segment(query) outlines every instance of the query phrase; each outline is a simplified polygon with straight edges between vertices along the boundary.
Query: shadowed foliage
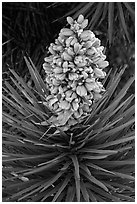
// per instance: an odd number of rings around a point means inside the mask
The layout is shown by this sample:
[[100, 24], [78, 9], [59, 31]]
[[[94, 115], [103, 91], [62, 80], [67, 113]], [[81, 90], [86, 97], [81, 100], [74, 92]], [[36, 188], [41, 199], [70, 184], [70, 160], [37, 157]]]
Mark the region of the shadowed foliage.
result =
[[59, 17], [69, 9], [64, 7], [63, 5], [56, 9], [50, 8], [51, 3], [49, 2], [42, 3], [38, 2], [2, 2], [2, 16], [3, 40], [2, 38], [3, 44], [3, 71], [7, 71], [9, 67], [15, 70], [19, 70], [23, 77], [27, 72], [23, 59], [26, 52], [27, 52], [34, 62], [40, 69], [43, 62], [43, 59], [46, 54], [46, 49], [54, 39], [57, 32], [58, 33], [62, 26], [62, 23], [52, 23], [54, 16]]
[[[64, 16], [59, 19], [61, 19], [70, 15], [71, 16], [75, 19], [81, 14], [83, 14], [86, 18], [90, 19], [89, 22], [88, 29], [92, 30], [97, 29], [104, 31], [107, 34], [109, 43], [110, 45], [115, 42], [114, 41], [114, 36], [116, 36], [119, 32], [122, 37], [130, 42], [132, 39], [134, 35], [134, 28], [131, 29], [131, 21], [134, 26], [135, 18], [135, 7], [134, 2], [83, 2], [79, 3], [74, 3], [71, 10], [64, 15]], [[59, 3], [56, 3], [52, 5], [54, 6], [52, 7], [56, 6], [56, 9], [59, 5]]]
[[51, 114], [49, 108], [43, 105], [44, 99], [47, 94], [47, 90], [43, 80], [39, 74], [37, 69], [29, 58], [25, 56], [25, 60], [36, 88], [30, 88], [18, 74], [11, 69], [11, 82], [5, 81], [3, 88], [3, 107], [6, 107], [6, 111], [3, 111], [3, 123], [7, 125], [3, 130], [3, 201], [18, 202], [22, 201], [27, 202], [46, 202], [50, 201], [55, 202], [70, 202], [74, 201], [91, 202], [119, 202], [123, 201], [130, 202], [134, 202], [134, 94], [127, 96], [128, 90], [134, 81], [134, 77], [129, 78], [125, 85], [117, 92], [117, 87], [126, 68], [125, 66], [119, 72], [117, 68], [113, 73], [111, 69], [103, 83], [107, 91], [99, 101], [93, 105], [93, 110], [91, 114], [87, 115], [82, 123], [71, 127], [68, 131], [63, 132], [60, 128], [48, 123], [48, 119]]

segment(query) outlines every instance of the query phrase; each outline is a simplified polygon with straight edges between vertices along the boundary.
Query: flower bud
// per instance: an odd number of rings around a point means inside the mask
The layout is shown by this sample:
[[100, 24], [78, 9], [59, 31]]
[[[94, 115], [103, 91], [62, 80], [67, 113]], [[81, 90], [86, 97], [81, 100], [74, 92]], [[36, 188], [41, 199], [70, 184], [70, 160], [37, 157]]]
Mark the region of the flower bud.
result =
[[98, 100], [98, 99], [102, 98], [102, 95], [98, 93], [94, 93], [94, 100]]
[[53, 59], [53, 56], [49, 56], [49, 57], [44, 58], [45, 62], [52, 63]]
[[74, 46], [74, 52], [77, 54], [81, 48], [82, 47], [79, 43], [75, 43]]
[[72, 95], [73, 91], [71, 90], [69, 90], [65, 92], [66, 96], [66, 97], [70, 97]]
[[77, 96], [75, 92], [73, 92], [72, 97], [71, 95], [72, 99], [78, 98], [77, 97]]
[[55, 86], [59, 86], [60, 85], [60, 81], [54, 78], [52, 81], [53, 85]]
[[64, 39], [60, 36], [59, 35], [58, 40], [62, 45], [64, 43]]
[[63, 73], [59, 74], [56, 74], [56, 78], [60, 80], [64, 80], [65, 78], [65, 74]]
[[85, 112], [89, 112], [90, 110], [88, 105], [86, 104], [84, 104], [82, 108]]
[[93, 47], [87, 50], [87, 55], [93, 56], [96, 52], [95, 48]]
[[91, 32], [87, 30], [85, 31], [83, 31], [80, 36], [81, 39], [83, 39], [87, 37], [90, 37]]
[[84, 70], [82, 73], [82, 74], [85, 80], [88, 76], [88, 75]]
[[50, 89], [50, 90], [52, 94], [56, 94], [58, 91], [58, 87], [56, 86]]
[[49, 49], [48, 49], [51, 54], [55, 55], [56, 53], [50, 45]]
[[72, 56], [71, 56], [66, 52], [65, 51], [62, 55], [63, 59], [67, 61], [71, 61], [72, 60]]
[[85, 83], [85, 86], [89, 92], [95, 89], [96, 87], [94, 83]]
[[63, 62], [63, 68], [68, 68], [68, 61], [64, 61], [66, 62]]
[[54, 70], [55, 74], [59, 74], [63, 72], [62, 68], [58, 67], [57, 66]]
[[84, 20], [84, 16], [82, 14], [80, 15], [79, 16], [77, 20], [77, 21], [80, 25]]
[[76, 112], [78, 110], [79, 106], [77, 102], [75, 101], [73, 101], [72, 103], [72, 107]]
[[96, 68], [95, 67], [94, 72], [96, 76], [96, 77], [100, 78], [104, 78], [105, 76], [105, 72], [104, 72], [100, 69]]
[[67, 38], [65, 42], [67, 47], [69, 47], [71, 42], [74, 38], [75, 37], [69, 36], [71, 37]]
[[75, 73], [69, 73], [69, 79], [72, 80], [76, 80], [78, 77], [79, 76]]
[[83, 28], [87, 27], [88, 23], [88, 19], [86, 19], [82, 22], [81, 27], [81, 28], [85, 29]]
[[85, 87], [83, 85], [81, 86], [77, 86], [76, 91], [76, 93], [80, 96], [86, 96], [87, 95], [87, 91]]
[[74, 21], [73, 18], [69, 17], [67, 17], [67, 21], [70, 25], [73, 24]]
[[73, 39], [70, 44], [72, 46], [76, 43], [78, 42], [77, 38], [73, 38]]
[[54, 98], [49, 101], [50, 106], [51, 106], [56, 102], [59, 100], [56, 98]]
[[70, 107], [70, 103], [68, 101], [64, 100], [65, 101], [61, 101], [59, 104], [59, 106], [60, 108], [68, 110]]
[[93, 43], [92, 46], [96, 48], [98, 48], [100, 45], [101, 41], [97, 38], [96, 39]]
[[67, 28], [63, 28], [61, 31], [61, 35], [62, 34], [65, 36], [70, 36], [74, 34], [72, 30]]
[[88, 41], [84, 44], [84, 46], [87, 50], [88, 49], [93, 46], [91, 45], [93, 44], [90, 40]]
[[73, 52], [73, 48], [69, 47], [67, 50], [67, 52], [70, 56], [74, 56], [76, 54]]
[[50, 73], [52, 73], [52, 68], [48, 63], [44, 63], [43, 66], [43, 70], [44, 68], [45, 72], [49, 74]]
[[108, 61], [103, 61], [101, 62], [100, 63], [99, 61], [98, 66], [102, 69], [108, 66], [109, 65]]

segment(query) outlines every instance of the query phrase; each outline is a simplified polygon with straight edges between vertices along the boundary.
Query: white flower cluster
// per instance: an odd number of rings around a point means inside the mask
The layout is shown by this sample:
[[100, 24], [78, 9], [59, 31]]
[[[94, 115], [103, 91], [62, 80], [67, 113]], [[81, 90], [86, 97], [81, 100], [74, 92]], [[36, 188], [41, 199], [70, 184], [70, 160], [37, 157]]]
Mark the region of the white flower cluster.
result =
[[84, 30], [88, 23], [88, 19], [84, 19], [83, 15], [80, 15], [75, 22], [71, 17], [67, 17], [67, 21], [70, 25], [70, 29], [66, 28], [61, 29], [59, 36], [55, 41], [55, 43], [51, 43], [49, 48], [50, 56], [45, 58], [45, 63], [42, 65], [46, 73], [46, 77], [45, 80], [48, 86], [50, 94], [47, 98], [46, 96], [46, 101], [51, 110], [54, 110], [57, 115], [52, 117], [51, 117], [50, 121], [57, 125], [57, 126], [68, 127], [77, 123], [80, 122], [82, 117], [87, 115], [92, 109], [92, 105], [94, 101], [99, 99], [102, 97], [102, 93], [104, 90], [102, 83], [98, 81], [106, 76], [106, 74], [102, 69], [108, 66], [108, 62], [104, 60], [107, 58], [102, 52], [104, 48], [103, 46], [100, 46], [100, 40], [95, 37], [94, 33], [89, 30]]

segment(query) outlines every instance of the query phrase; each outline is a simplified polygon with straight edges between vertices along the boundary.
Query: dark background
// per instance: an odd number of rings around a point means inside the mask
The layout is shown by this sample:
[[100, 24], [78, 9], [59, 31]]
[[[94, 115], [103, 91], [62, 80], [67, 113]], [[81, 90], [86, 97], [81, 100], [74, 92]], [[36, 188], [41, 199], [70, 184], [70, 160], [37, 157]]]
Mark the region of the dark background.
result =
[[129, 76], [134, 74], [134, 43], [135, 39], [134, 34], [134, 13], [135, 7], [134, 2], [128, 3], [104, 2], [66, 2], [68, 3], [50, 2], [41, 3], [37, 2], [18, 2], [6, 3], [2, 3], [2, 28], [3, 39], [2, 37], [3, 45], [3, 79], [8, 80], [9, 74], [8, 69], [10, 68], [14, 69], [26, 80], [28, 80], [28, 70], [24, 61], [24, 55], [28, 54], [41, 73], [44, 56], [47, 56], [47, 49], [50, 43], [54, 41], [62, 27], [66, 26], [66, 17], [71, 16], [76, 19], [79, 14], [82, 14], [89, 19], [89, 25], [88, 29], [91, 29], [102, 42], [102, 44], [106, 49], [107, 60], [109, 61], [110, 65], [107, 69], [113, 68], [115, 70], [118, 66], [120, 70], [122, 66], [127, 63], [128, 67], [123, 78], [123, 84], [129, 77]]

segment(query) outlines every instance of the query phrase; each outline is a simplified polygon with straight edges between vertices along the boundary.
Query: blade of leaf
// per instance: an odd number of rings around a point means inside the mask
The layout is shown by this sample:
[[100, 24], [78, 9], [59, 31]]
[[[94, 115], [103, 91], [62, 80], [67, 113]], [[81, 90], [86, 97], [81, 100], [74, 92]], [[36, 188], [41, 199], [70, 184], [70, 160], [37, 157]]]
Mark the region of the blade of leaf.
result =
[[132, 132], [127, 135], [127, 136], [120, 139], [109, 142], [107, 142], [104, 144], [99, 145], [95, 145], [91, 148], [96, 148], [101, 149], [99, 148], [104, 148], [119, 144], [127, 142], [135, 139], [135, 136], [131, 136], [135, 134], [136, 133]]
[[45, 84], [39, 73], [37, 69], [33, 63], [30, 57], [27, 59], [30, 61], [32, 68], [33, 66], [34, 72], [35, 72], [41, 87], [42, 87], [43, 92], [44, 90], [44, 95], [48, 95], [48, 89], [47, 89]]
[[103, 9], [102, 10], [103, 6], [104, 3], [100, 2], [99, 1], [95, 12], [94, 15], [93, 14], [91, 21], [90, 19], [89, 27], [92, 31], [94, 27], [97, 22], [99, 22], [99, 19], [102, 13]]
[[100, 187], [104, 190], [108, 192], [108, 190], [106, 186], [100, 181], [96, 179], [93, 175], [89, 176], [85, 171], [81, 170], [81, 174], [84, 176], [90, 181]]
[[63, 16], [62, 17], [57, 19], [53, 21], [53, 23], [62, 19], [62, 18], [66, 18], [64, 17], [69, 16], [73, 14], [73, 13], [77, 13], [81, 8], [84, 8], [82, 7], [86, 4], [82, 2], [79, 4], [78, 4], [75, 8], [68, 12]]
[[123, 3], [130, 13], [131, 16], [134, 21], [135, 19], [135, 12], [130, 5], [131, 4], [127, 2], [123, 2]]
[[80, 168], [84, 170], [90, 177], [91, 175], [91, 173], [88, 167], [86, 167], [88, 166], [82, 163], [80, 164]]
[[79, 167], [79, 163], [76, 155], [73, 155], [69, 157], [73, 160], [72, 161], [75, 169], [75, 176], [76, 188], [77, 202], [80, 202], [80, 180]]
[[42, 184], [42, 188], [41, 192], [44, 191], [55, 182], [63, 175], [65, 171], [60, 171], [60, 172], [48, 181], [43, 185]]
[[64, 181], [63, 181], [61, 186], [55, 195], [52, 201], [53, 202], [55, 202], [58, 197], [68, 184], [72, 176], [73, 175], [67, 175], [67, 176]]
[[23, 88], [24, 86], [24, 88], [33, 99], [34, 101], [38, 101], [37, 100], [35, 96], [27, 85], [21, 77], [19, 77], [17, 73], [12, 69], [10, 69], [10, 71], [18, 82], [20, 83]]
[[110, 174], [114, 174], [114, 173], [108, 170], [96, 165], [92, 163], [86, 163], [86, 165], [97, 170], [103, 171]]
[[86, 13], [86, 11], [87, 13], [90, 8], [91, 10], [91, 6], [95, 3], [93, 2], [89, 2], [91, 3], [87, 2], [86, 1], [85, 6], [81, 6], [83, 7], [78, 10], [77, 11], [73, 16], [74, 20], [75, 19], [81, 14], [85, 15]]
[[122, 27], [129, 42], [130, 42], [128, 30], [127, 29], [127, 25], [126, 24], [124, 15], [121, 3], [119, 2], [117, 2], [117, 6], [119, 11], [119, 19], [121, 23]]
[[127, 201], [128, 202], [135, 202], [135, 199], [126, 195], [124, 195], [113, 192], [113, 196], [114, 195], [119, 198], [123, 200], [123, 199]]
[[87, 190], [89, 194], [90, 200], [93, 202], [97, 202], [96, 195], [92, 192], [94, 191], [91, 192], [88, 188]]
[[120, 200], [120, 199], [112, 195], [111, 194], [111, 193], [106, 192], [101, 189], [94, 187], [90, 185], [87, 186], [90, 188], [94, 193], [95, 191], [95, 195], [98, 194], [102, 196], [110, 199], [110, 201], [112, 201], [119, 202]]
[[86, 202], [89, 202], [89, 195], [85, 185], [82, 179], [81, 181], [81, 185], [80, 188], [81, 186], [81, 191], [84, 198]]
[[[42, 92], [43, 86], [42, 88], [40, 84], [37, 76], [36, 73], [32, 67], [30, 63], [26, 57], [24, 57], [28, 68], [32, 78], [35, 84], [37, 90], [40, 95], [44, 96], [43, 90]], [[43, 100], [42, 96], [41, 99]]]
[[113, 172], [115, 175], [124, 179], [128, 179], [132, 181], [136, 180], [135, 179], [133, 176], [122, 173], [116, 172], [117, 171], [114, 172], [113, 170]]
[[114, 2], [109, 2], [108, 5], [108, 30], [109, 44], [110, 46], [112, 44], [113, 32], [113, 27], [114, 13]]
[[96, 160], [103, 159], [109, 156], [110, 155], [101, 155], [97, 156], [99, 155], [95, 156], [91, 156], [88, 154], [84, 154], [86, 155], [81, 156], [81, 158], [91, 160]]
[[22, 157], [20, 158], [17, 157], [17, 154], [15, 154], [15, 157], [17, 158], [10, 159], [12, 158], [7, 159], [3, 159], [3, 162], [7, 162], [21, 160], [26, 161], [27, 160], [34, 159], [47, 158], [51, 157], [56, 155], [56, 153], [48, 153], [50, 154], [38, 155], [29, 156], [31, 155], [22, 155]]
[[43, 181], [39, 181], [41, 182], [38, 182], [33, 185], [32, 185], [29, 187], [25, 189], [22, 189], [24, 190], [17, 192], [19, 193], [13, 194], [11, 197], [11, 201], [14, 197], [15, 198], [19, 197], [25, 193], [26, 193], [34, 189], [43, 183]]
[[21, 100], [22, 102], [23, 100], [21, 97], [13, 87], [6, 81], [5, 80], [5, 84], [6, 86], [9, 90], [11, 94], [12, 98], [18, 102], [19, 105]]
[[109, 138], [113, 136], [111, 135], [118, 133], [118, 132], [123, 130], [125, 128], [129, 126], [135, 122], [135, 119], [134, 118], [124, 124], [121, 125], [112, 129], [102, 133], [99, 135], [97, 134], [93, 136], [88, 140], [90, 141], [94, 139], [94, 138], [98, 136], [98, 138], [103, 138], [103, 140], [107, 138], [108, 136]]
[[74, 186], [69, 186], [67, 192], [66, 198], [65, 202], [73, 202], [75, 195], [75, 190]]
[[[117, 166], [130, 165], [130, 166], [135, 164], [135, 161], [133, 160], [119, 160], [121, 161], [115, 160], [111, 160], [113, 161], [95, 161], [94, 163], [98, 164], [103, 165], [106, 167], [110, 168], [113, 167], [111, 168], [115, 167], [114, 168]], [[88, 166], [88, 163], [87, 164]]]
[[51, 191], [51, 189], [47, 192], [43, 191], [46, 195], [42, 198], [41, 202], [43, 202], [49, 197], [52, 195], [57, 192], [61, 185], [61, 183], [59, 183], [59, 184], [55, 186]]
[[61, 160], [57, 160], [55, 161], [53, 162], [55, 163], [50, 163], [52, 162], [48, 163], [47, 161], [47, 164], [43, 166], [39, 167], [36, 168], [23, 174], [23, 176], [26, 176], [38, 173], [42, 171], [44, 171], [48, 169], [48, 171], [51, 167], [52, 169], [54, 165], [55, 166], [61, 162]]
[[105, 2], [104, 3], [103, 13], [101, 19], [99, 23], [99, 25], [102, 23], [106, 16], [108, 9], [108, 4], [109, 3]]

